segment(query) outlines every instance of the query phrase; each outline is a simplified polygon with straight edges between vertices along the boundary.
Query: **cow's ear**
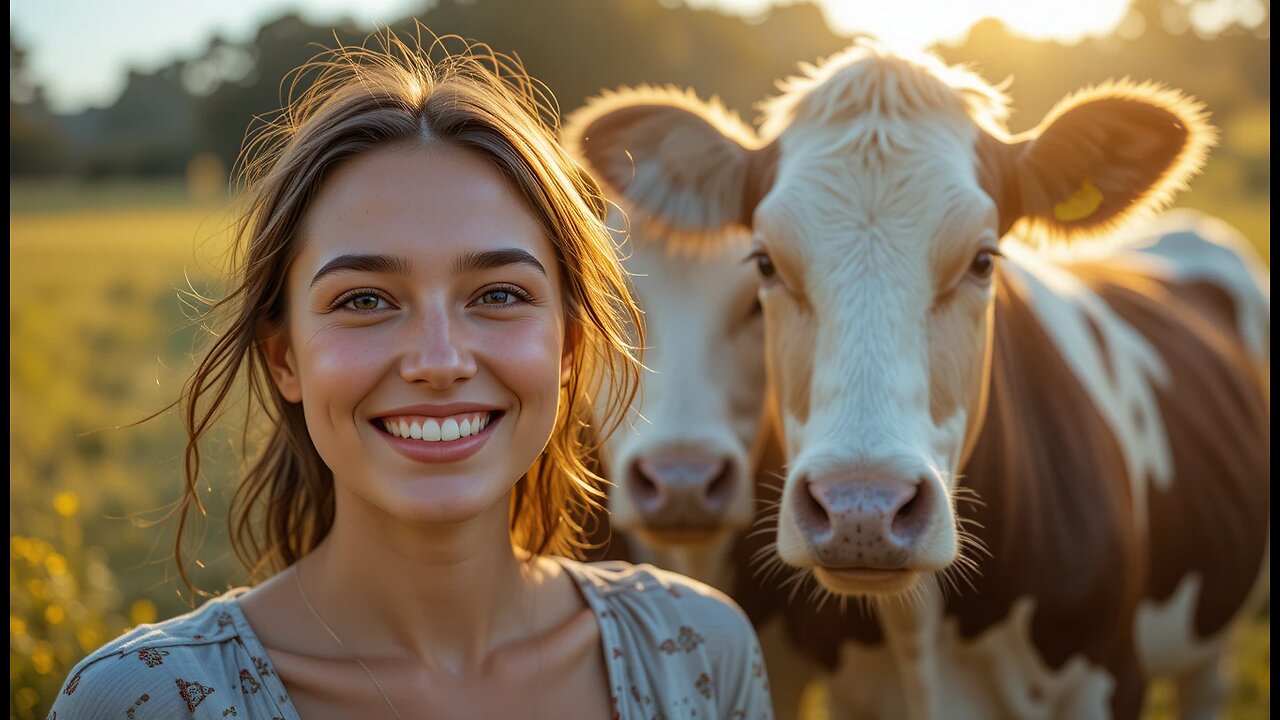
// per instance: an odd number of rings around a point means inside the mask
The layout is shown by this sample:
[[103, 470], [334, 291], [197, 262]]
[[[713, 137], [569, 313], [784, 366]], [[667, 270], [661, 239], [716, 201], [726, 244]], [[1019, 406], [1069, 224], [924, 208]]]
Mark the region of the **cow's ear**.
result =
[[1131, 215], [1163, 209], [1203, 166], [1217, 133], [1208, 122], [1204, 106], [1177, 91], [1150, 83], [1138, 84], [1123, 79], [1078, 92], [1058, 103], [1037, 129], [1011, 143], [1019, 215], [1029, 223], [1061, 238], [1107, 230]]
[[771, 184], [776, 156], [776, 145], [760, 148], [755, 133], [716, 101], [702, 102], [693, 93], [672, 88], [643, 87], [604, 93], [567, 118], [562, 135], [565, 144], [631, 215], [633, 224], [650, 226], [644, 235], [682, 244], [706, 244], [749, 226], [755, 206]]

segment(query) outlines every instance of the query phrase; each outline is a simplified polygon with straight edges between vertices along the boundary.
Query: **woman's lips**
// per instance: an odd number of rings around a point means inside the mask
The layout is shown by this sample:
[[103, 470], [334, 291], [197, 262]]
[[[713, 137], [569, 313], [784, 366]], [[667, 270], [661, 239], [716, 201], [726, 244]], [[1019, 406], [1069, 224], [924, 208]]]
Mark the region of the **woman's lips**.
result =
[[[398, 416], [374, 420], [372, 424], [391, 447], [402, 455], [417, 462], [436, 464], [456, 462], [467, 458], [478, 452], [492, 435], [494, 426], [498, 424], [505, 414], [500, 412], [466, 413], [445, 418], [416, 417], [418, 438], [414, 437], [414, 425], [409, 416]], [[387, 430], [391, 421], [396, 423], [397, 435]], [[463, 422], [473, 434], [462, 436]], [[478, 432], [473, 430], [477, 417], [480, 428]], [[406, 430], [409, 436], [401, 437], [398, 433]]]
[[406, 415], [382, 417], [377, 422], [381, 423], [383, 429], [393, 436], [430, 442], [451, 441], [477, 434], [486, 427], [494, 413], [490, 411], [476, 411], [436, 417], [421, 415]]

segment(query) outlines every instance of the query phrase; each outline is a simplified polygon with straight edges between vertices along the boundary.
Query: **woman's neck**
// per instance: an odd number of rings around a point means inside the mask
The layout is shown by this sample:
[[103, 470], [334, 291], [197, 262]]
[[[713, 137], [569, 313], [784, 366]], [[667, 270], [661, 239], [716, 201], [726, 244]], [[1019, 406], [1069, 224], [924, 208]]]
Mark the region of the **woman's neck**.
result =
[[349, 494], [339, 497], [334, 527], [318, 547], [298, 563], [305, 594], [323, 620], [338, 634], [348, 651], [358, 657], [414, 657], [435, 671], [462, 674], [481, 669], [494, 650], [537, 631], [539, 590], [545, 580], [542, 563], [525, 561], [509, 540], [507, 501], [499, 501], [485, 514], [467, 522], [444, 526], [415, 524], [396, 519], [358, 497]]

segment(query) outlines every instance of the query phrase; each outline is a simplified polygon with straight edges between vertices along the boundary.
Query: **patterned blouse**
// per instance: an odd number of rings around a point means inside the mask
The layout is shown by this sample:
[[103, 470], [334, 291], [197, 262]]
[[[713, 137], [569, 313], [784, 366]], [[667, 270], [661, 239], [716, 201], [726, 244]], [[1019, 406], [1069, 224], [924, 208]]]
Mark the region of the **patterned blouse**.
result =
[[[716, 590], [695, 581], [651, 566], [614, 562], [588, 564], [557, 558], [579, 587], [599, 622], [615, 719], [690, 718], [772, 719], [772, 708], [760, 647], [751, 625], [734, 603]], [[87, 656], [76, 666], [55, 701], [48, 720], [116, 719], [137, 720], [194, 718], [200, 720], [300, 720], [266, 652], [240, 608], [237, 597], [248, 588], [237, 588], [182, 616], [160, 623], [140, 626]]]

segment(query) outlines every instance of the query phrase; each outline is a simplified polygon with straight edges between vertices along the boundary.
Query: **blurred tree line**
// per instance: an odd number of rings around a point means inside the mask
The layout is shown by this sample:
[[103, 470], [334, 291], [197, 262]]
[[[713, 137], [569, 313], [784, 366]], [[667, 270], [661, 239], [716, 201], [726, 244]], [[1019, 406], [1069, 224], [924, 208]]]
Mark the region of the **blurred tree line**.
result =
[[[440, 0], [390, 26], [405, 37], [414, 34], [414, 17], [435, 31], [480, 39], [501, 51], [518, 55], [532, 75], [548, 85], [566, 113], [602, 88], [642, 83], [690, 85], [705, 97], [713, 93], [751, 120], [755, 103], [774, 92], [774, 81], [793, 72], [798, 61], [812, 61], [838, 51], [850, 41], [831, 32], [818, 7], [806, 1], [779, 7], [756, 19], [685, 7], [674, 0], [544, 0], [515, 3], [486, 0]], [[264, 24], [250, 41], [235, 44], [215, 35], [201, 51], [149, 73], [131, 71], [124, 91], [113, 105], [62, 116], [50, 111], [39, 85], [27, 76], [26, 55], [11, 32], [11, 175], [82, 178], [182, 176], [193, 158], [214, 156], [230, 168], [251, 118], [278, 109], [284, 100], [281, 82], [286, 73], [329, 46], [362, 42], [366, 32], [353, 24], [317, 25], [292, 12]], [[1269, 106], [1269, 0], [1261, 27], [1228, 27], [1209, 39], [1196, 34], [1189, 19], [1197, 7], [1216, 0], [1134, 0], [1129, 16], [1113, 35], [1072, 45], [1022, 39], [994, 20], [979, 22], [961, 44], [936, 48], [950, 62], [972, 62], [991, 82], [1013, 77], [1014, 130], [1030, 128], [1056, 100], [1073, 89], [1114, 76], [1157, 79], [1190, 92], [1208, 104], [1220, 127], [1251, 107]], [[1262, 175], [1269, 191], [1269, 132]]]

